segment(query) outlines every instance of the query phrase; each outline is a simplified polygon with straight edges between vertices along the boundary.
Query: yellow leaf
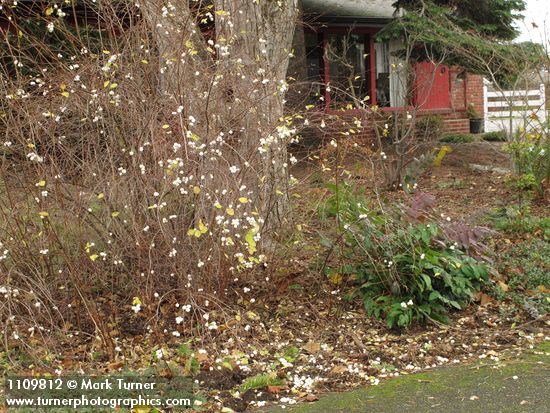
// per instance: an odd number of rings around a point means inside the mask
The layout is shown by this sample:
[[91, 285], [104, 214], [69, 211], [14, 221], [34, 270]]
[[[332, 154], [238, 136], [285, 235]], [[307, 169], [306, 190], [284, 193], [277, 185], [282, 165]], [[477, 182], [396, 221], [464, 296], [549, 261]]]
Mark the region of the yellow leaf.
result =
[[107, 79], [104, 83], [104, 88], [106, 88], [110, 83], [109, 79], [108, 81]]
[[170, 126], [171, 125], [165, 124], [163, 126], [162, 124], [162, 129], [168, 129]]
[[448, 146], [442, 146], [442, 147], [433, 162], [433, 165], [437, 167], [440, 167], [443, 159], [446, 155], [447, 153], [452, 152], [452, 148], [451, 148]]
[[217, 201], [214, 205], [216, 209], [221, 209], [222, 207], [222, 205], [218, 202]]
[[303, 349], [309, 353], [316, 353], [320, 351], [321, 350], [321, 346], [320, 343], [317, 343], [310, 341], [304, 345], [303, 348]]
[[251, 230], [249, 230], [245, 236], [245, 240], [248, 245], [248, 251], [250, 255], [255, 254], [253, 253], [257, 250], [256, 246], [256, 242], [254, 238], [255, 232], [252, 228]]
[[97, 195], [97, 199], [103, 199], [104, 197], [104, 193], [100, 193]]
[[92, 254], [94, 255], [90, 255], [89, 257], [91, 261], [96, 261], [99, 256], [96, 254]]
[[116, 83], [111, 83], [110, 88], [110, 89], [114, 89], [119, 85]]
[[498, 284], [502, 290], [504, 292], [508, 292], [509, 288], [509, 286], [505, 283], [503, 281], [499, 281]]
[[112, 217], [116, 217], [120, 215], [120, 212], [116, 211], [112, 212], [111, 215]]
[[249, 201], [248, 198], [244, 197], [240, 197], [242, 198], [239, 198], [239, 202], [244, 204], [248, 202]]
[[235, 213], [233, 208], [226, 208], [226, 212], [229, 216], [233, 216], [234, 214]]
[[142, 59], [141, 62], [143, 64], [148, 64], [148, 60], [144, 59]]
[[200, 220], [199, 223], [199, 230], [201, 234], [203, 234], [207, 232], [208, 230], [207, 226], [203, 224], [202, 220]]
[[69, 95], [69, 92], [65, 91], [60, 94], [65, 97], [69, 97], [70, 93]]
[[336, 285], [337, 285], [341, 284], [343, 279], [342, 275], [338, 273], [333, 273], [328, 276], [329, 281], [333, 284]]
[[133, 412], [136, 413], [148, 413], [152, 411], [152, 408], [148, 406], [136, 406], [133, 408]]
[[139, 297], [134, 297], [133, 296], [132, 305], [142, 305], [142, 303]]
[[252, 320], [257, 320], [261, 318], [255, 313], [251, 311], [248, 311], [246, 314], [249, 319]]
[[45, 211], [40, 211], [38, 215], [43, 218], [48, 217], [49, 215], [49, 213]]
[[196, 186], [194, 186], [193, 189], [194, 194], [199, 194], [201, 191], [200, 187]]
[[200, 230], [194, 229], [196, 228], [192, 228], [188, 230], [187, 233], [188, 236], [193, 236], [197, 238], [198, 238], [202, 235]]
[[47, 16], [48, 16], [52, 15], [54, 11], [53, 7], [50, 7], [46, 9], [45, 14]]
[[41, 187], [45, 187], [46, 185], [46, 181], [44, 180], [42, 180], [38, 182], [37, 185], [37, 186]]

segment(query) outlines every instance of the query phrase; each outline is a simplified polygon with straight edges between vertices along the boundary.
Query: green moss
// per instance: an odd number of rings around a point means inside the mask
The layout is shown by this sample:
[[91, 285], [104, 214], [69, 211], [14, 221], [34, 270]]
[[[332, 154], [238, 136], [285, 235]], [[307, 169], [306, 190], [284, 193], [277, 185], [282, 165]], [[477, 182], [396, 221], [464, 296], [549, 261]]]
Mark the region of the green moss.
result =
[[326, 412], [336, 413], [383, 412], [387, 413], [408, 411], [421, 412], [462, 412], [466, 411], [485, 412], [491, 406], [491, 411], [508, 412], [544, 412], [550, 401], [550, 395], [542, 387], [550, 378], [550, 342], [545, 342], [532, 351], [523, 354], [520, 358], [508, 357], [499, 362], [482, 363], [472, 366], [446, 367], [427, 372], [409, 375], [385, 381], [376, 387], [371, 387], [340, 394], [331, 394], [312, 404], [306, 404], [284, 410], [278, 407], [265, 411], [272, 412], [287, 411], [295, 413]]

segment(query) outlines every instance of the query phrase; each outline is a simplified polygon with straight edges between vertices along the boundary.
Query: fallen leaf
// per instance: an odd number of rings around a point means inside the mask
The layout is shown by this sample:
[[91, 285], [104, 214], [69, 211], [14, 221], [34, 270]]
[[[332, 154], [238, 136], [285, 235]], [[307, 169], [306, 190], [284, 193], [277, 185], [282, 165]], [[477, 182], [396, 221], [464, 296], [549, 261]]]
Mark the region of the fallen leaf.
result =
[[174, 377], [174, 373], [172, 370], [168, 369], [162, 369], [160, 372], [160, 377], [167, 378], [172, 378]]
[[202, 362], [207, 360], [208, 358], [207, 354], [205, 353], [198, 352], [194, 355], [197, 360], [197, 361]]
[[505, 283], [501, 281], [500, 280], [498, 284], [499, 286], [502, 290], [504, 292], [508, 292], [509, 288], [509, 286]]
[[342, 374], [347, 372], [349, 370], [344, 366], [341, 365], [333, 367], [329, 374], [332, 375], [337, 375]]
[[322, 346], [318, 343], [316, 343], [311, 341], [306, 344], [303, 347], [304, 350], [310, 353], [315, 353], [320, 351], [321, 347]]
[[484, 293], [483, 292], [480, 296], [480, 304], [481, 306], [485, 306], [492, 301], [493, 301], [493, 298], [488, 295]]
[[117, 370], [123, 367], [124, 365], [125, 364], [121, 361], [117, 361], [119, 362], [115, 362], [109, 363], [108, 368], [109, 370], [114, 371], [112, 370]]
[[277, 394], [284, 390], [288, 389], [287, 388], [286, 386], [267, 386], [267, 392], [273, 394]]

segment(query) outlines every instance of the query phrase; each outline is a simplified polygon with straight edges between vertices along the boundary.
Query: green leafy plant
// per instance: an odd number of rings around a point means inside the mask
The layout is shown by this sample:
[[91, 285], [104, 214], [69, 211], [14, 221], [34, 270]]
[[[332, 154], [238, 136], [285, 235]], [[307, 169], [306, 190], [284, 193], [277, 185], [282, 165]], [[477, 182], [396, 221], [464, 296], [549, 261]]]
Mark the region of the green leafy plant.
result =
[[544, 240], [539, 239], [535, 240], [523, 241], [513, 246], [501, 255], [499, 266], [500, 272], [508, 275], [506, 292], [500, 291], [503, 298], [510, 297], [520, 308], [524, 308], [529, 314], [535, 318], [541, 315], [547, 314], [550, 310], [550, 242]]
[[487, 280], [489, 270], [488, 265], [471, 257], [461, 250], [459, 244], [449, 239], [443, 226], [423, 212], [430, 201], [426, 196], [417, 196], [411, 208], [371, 209], [363, 197], [355, 195], [349, 186], [344, 186], [344, 190], [336, 190], [332, 196], [338, 195], [336, 216], [342, 224], [343, 231], [342, 236], [345, 241], [342, 263], [338, 268], [327, 268], [327, 276], [334, 278], [335, 273], [353, 278], [357, 286], [348, 298], [361, 298], [369, 315], [386, 320], [388, 325], [401, 327], [429, 319], [447, 323], [447, 313], [452, 309], [462, 309]]
[[541, 125], [535, 130], [528, 132], [519, 129], [513, 141], [506, 145], [505, 150], [510, 154], [515, 167], [516, 173], [511, 181], [517, 188], [523, 191], [533, 191], [540, 197], [544, 196], [545, 191], [550, 183], [550, 133], [545, 125]]
[[248, 378], [242, 383], [239, 389], [241, 393], [245, 393], [249, 390], [260, 389], [264, 388], [268, 386], [280, 386], [284, 385], [284, 380], [278, 377], [274, 374], [258, 374], [258, 375]]
[[504, 131], [495, 131], [491, 132], [487, 132], [485, 133], [481, 136], [482, 140], [492, 142], [506, 142], [508, 137], [506, 132]]
[[467, 109], [466, 114], [469, 119], [480, 119], [482, 118], [475, 108], [473, 104], [470, 104]]
[[441, 142], [450, 143], [468, 143], [474, 141], [474, 136], [471, 134], [447, 134], [440, 139]]
[[535, 234], [540, 238], [546, 240], [550, 240], [550, 217], [541, 217], [531, 214], [529, 206], [524, 206], [520, 208], [515, 206], [508, 206], [510, 207], [500, 208], [489, 213], [489, 218], [497, 230], [512, 234]]

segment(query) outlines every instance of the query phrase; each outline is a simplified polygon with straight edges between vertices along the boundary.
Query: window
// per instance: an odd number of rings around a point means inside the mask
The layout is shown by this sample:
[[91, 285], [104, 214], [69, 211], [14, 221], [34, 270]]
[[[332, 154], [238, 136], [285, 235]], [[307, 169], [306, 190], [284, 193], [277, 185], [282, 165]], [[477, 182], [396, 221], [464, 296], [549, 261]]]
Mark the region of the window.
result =
[[322, 36], [313, 32], [305, 31], [305, 44], [307, 73], [307, 81], [310, 85], [310, 87], [308, 103], [317, 103], [324, 92], [323, 67], [323, 43]]
[[341, 29], [330, 29], [318, 32], [305, 31], [305, 42], [307, 69], [307, 81], [310, 86], [309, 103], [319, 104], [324, 101], [326, 106], [332, 108], [343, 108], [343, 104], [352, 102], [356, 100], [369, 102], [382, 107], [402, 107], [406, 105], [407, 75], [405, 65], [395, 53], [400, 47], [400, 42], [374, 43], [373, 37], [371, 33], [352, 32]]
[[368, 67], [368, 36], [360, 34], [329, 34], [325, 52], [325, 58], [328, 63], [329, 70], [330, 94], [330, 101], [336, 103], [340, 103], [356, 99], [361, 100], [370, 94], [370, 88], [367, 69]]
[[396, 53], [400, 47], [399, 41], [390, 41], [392, 42], [376, 43], [375, 47], [376, 53], [376, 102], [381, 107], [402, 107], [406, 105], [407, 79], [406, 67], [403, 60], [398, 57]]

